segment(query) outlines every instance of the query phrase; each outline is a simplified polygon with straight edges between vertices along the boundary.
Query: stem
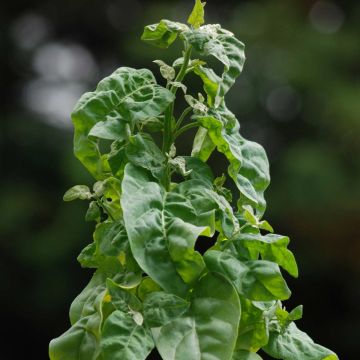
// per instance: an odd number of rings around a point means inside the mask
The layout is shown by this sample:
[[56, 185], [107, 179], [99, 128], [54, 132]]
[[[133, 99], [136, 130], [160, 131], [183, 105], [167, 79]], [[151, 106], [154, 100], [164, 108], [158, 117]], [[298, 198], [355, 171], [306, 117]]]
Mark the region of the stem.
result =
[[[174, 102], [172, 102], [165, 111], [164, 126], [164, 130], [162, 151], [165, 156], [170, 150], [170, 148], [174, 140], [173, 121]], [[179, 72], [176, 77], [175, 82], [181, 82], [186, 74], [186, 72], [189, 62], [191, 54], [191, 46], [185, 43], [184, 61]], [[167, 191], [170, 189], [171, 176], [170, 173], [170, 168], [167, 162], [163, 183], [164, 186]], [[171, 86], [170, 90], [175, 96], [178, 88], [174, 86]]]
[[175, 133], [175, 138], [176, 138], [184, 132], [188, 130], [197, 126], [199, 126], [199, 123], [198, 122], [194, 122], [189, 124], [188, 124], [184, 126], [177, 131]]
[[185, 119], [188, 114], [192, 111], [192, 106], [191, 108], [190, 106], [186, 108], [181, 115], [176, 124], [176, 125], [175, 129], [179, 129], [182, 123]]

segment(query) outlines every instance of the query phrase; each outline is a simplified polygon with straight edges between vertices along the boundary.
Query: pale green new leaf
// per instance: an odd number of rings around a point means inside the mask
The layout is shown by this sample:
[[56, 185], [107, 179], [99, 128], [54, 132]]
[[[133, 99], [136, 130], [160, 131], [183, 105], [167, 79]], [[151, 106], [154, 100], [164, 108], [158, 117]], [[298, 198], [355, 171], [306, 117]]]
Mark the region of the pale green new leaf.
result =
[[146, 296], [143, 304], [144, 310], [143, 309], [144, 314], [145, 322], [148, 326], [152, 328], [162, 326], [177, 318], [183, 314], [188, 310], [189, 306], [189, 302], [173, 294], [162, 292], [153, 292]]
[[205, 21], [204, 18], [204, 8], [206, 3], [201, 1], [202, 0], [196, 0], [195, 3], [194, 7], [187, 21], [190, 25], [191, 25], [196, 29], [197, 29], [202, 25], [203, 25]]
[[179, 295], [186, 293], [190, 284], [196, 280], [204, 270], [204, 265], [201, 255], [194, 250], [195, 240], [201, 235], [213, 236], [215, 222], [215, 214], [216, 204], [204, 194], [202, 182], [190, 180], [177, 185], [171, 192], [167, 192], [158, 184], [152, 181], [146, 171], [128, 164], [125, 169], [125, 175], [122, 184], [123, 195], [121, 199], [124, 215], [125, 224], [133, 254], [142, 269], [148, 274], [167, 291]]
[[164, 62], [165, 61], [159, 60], [154, 60], [153, 62], [160, 66], [160, 72], [163, 78], [167, 80], [168, 81], [170, 81], [174, 79], [176, 74], [175, 73], [175, 69]]
[[262, 349], [268, 354], [276, 359], [291, 360], [338, 360], [337, 355], [330, 350], [322, 346], [317, 344], [304, 332], [298, 329], [296, 325], [292, 322], [287, 326], [285, 330], [278, 331], [275, 329], [270, 332], [270, 336], [268, 344]]
[[72, 201], [78, 199], [82, 200], [86, 200], [91, 199], [92, 195], [88, 186], [84, 185], [76, 185], [67, 190], [64, 195], [63, 198], [64, 201]]
[[214, 250], [205, 252], [204, 259], [208, 269], [214, 272], [218, 272], [227, 278], [235, 287], [239, 293], [248, 299], [258, 301], [284, 300], [289, 298], [291, 293], [282, 276], [278, 265], [272, 262], [261, 260], [246, 261], [244, 262], [238, 260], [230, 254]]
[[199, 127], [194, 139], [193, 144], [191, 155], [192, 156], [198, 158], [204, 162], [206, 162], [214, 150], [215, 150], [216, 146], [215, 144], [210, 137], [209, 134], [208, 130], [202, 127]]
[[260, 234], [241, 234], [243, 233], [237, 235], [231, 243], [229, 248], [234, 250], [230, 250], [235, 256], [244, 254], [243, 248], [248, 249], [252, 254], [261, 253], [261, 259], [275, 262], [291, 275], [297, 278], [298, 274], [298, 269], [294, 255], [287, 247], [290, 241], [287, 236], [272, 234], [268, 234], [264, 236]]
[[158, 351], [164, 360], [230, 360], [234, 349], [240, 316], [240, 306], [238, 297], [234, 288], [220, 275], [209, 273], [201, 278], [195, 287], [191, 297], [191, 303], [189, 311], [179, 318], [158, 329], [153, 329], [153, 333]]
[[154, 347], [153, 339], [149, 330], [142, 326], [138, 325], [130, 314], [117, 310], [116, 310], [105, 320], [102, 332], [102, 336], [100, 344], [102, 354], [105, 359], [120, 360], [145, 360], [148, 355]]

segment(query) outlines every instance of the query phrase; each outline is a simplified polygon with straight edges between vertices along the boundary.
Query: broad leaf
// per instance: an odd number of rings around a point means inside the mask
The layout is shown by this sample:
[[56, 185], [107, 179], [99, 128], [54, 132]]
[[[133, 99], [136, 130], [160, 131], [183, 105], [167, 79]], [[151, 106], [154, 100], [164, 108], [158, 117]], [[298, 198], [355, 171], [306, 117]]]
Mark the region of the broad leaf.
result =
[[234, 349], [240, 316], [240, 306], [238, 297], [235, 290], [225, 279], [218, 275], [210, 273], [200, 279], [196, 285], [192, 294], [190, 307], [189, 311], [179, 318], [160, 328], [153, 330], [156, 346], [163, 359], [170, 360], [198, 360], [202, 359], [221, 360], [230, 360]]
[[145, 360], [148, 355], [151, 351], [154, 345], [150, 331], [144, 327], [137, 324], [134, 320], [131, 314], [116, 310], [106, 319], [103, 328], [101, 341], [100, 345], [102, 354], [104, 359], [139, 360]]
[[298, 329], [296, 325], [292, 322], [283, 330], [273, 329], [270, 333], [269, 343], [262, 349], [268, 354], [276, 359], [291, 360], [338, 360], [337, 355], [330, 350], [322, 346], [317, 344], [304, 332]]
[[148, 326], [152, 328], [162, 326], [166, 324], [185, 313], [189, 307], [189, 302], [175, 295], [162, 292], [153, 292], [146, 296], [144, 303], [144, 313], [145, 321]]
[[51, 341], [49, 347], [49, 354], [50, 360], [97, 360], [99, 353], [99, 346], [97, 338], [91, 329], [95, 325], [100, 327], [100, 318], [96, 313], [83, 318], [74, 324], [72, 327], [59, 337]]
[[198, 278], [205, 268], [201, 255], [194, 250], [195, 240], [201, 235], [213, 236], [216, 204], [205, 196], [203, 189], [203, 183], [191, 180], [180, 184], [170, 192], [166, 192], [160, 185], [152, 181], [147, 172], [128, 163], [125, 169], [125, 175], [122, 184], [123, 195], [121, 201], [124, 212], [125, 224], [133, 254], [142, 269], [161, 285], [164, 290], [180, 295], [186, 294], [190, 284]]
[[228, 279], [235, 287], [239, 293], [248, 299], [257, 301], [284, 300], [289, 298], [291, 293], [282, 276], [278, 265], [272, 262], [260, 260], [249, 261], [241, 262], [229, 254], [214, 250], [210, 250], [204, 255], [204, 259], [209, 270], [220, 273]]
[[[168, 90], [156, 84], [155, 78], [149, 70], [143, 69], [138, 70], [124, 67], [118, 69], [112, 74], [101, 81], [94, 92], [85, 93], [78, 102], [72, 114], [72, 118], [75, 128], [74, 148], [75, 154], [84, 165], [97, 179], [101, 179], [105, 177], [106, 165], [100, 153], [97, 139], [93, 137], [89, 137], [90, 132], [97, 123], [101, 121], [106, 122], [98, 126], [102, 128], [110, 122], [107, 132], [109, 132], [109, 128], [114, 129], [113, 124], [117, 122], [128, 123], [132, 127], [134, 122], [141, 121], [150, 117], [159, 115], [174, 99], [174, 95]], [[126, 138], [129, 134], [126, 124], [118, 127], [115, 126], [116, 133], [106, 137], [118, 138]], [[99, 134], [99, 129], [92, 131]], [[124, 130], [123, 136], [118, 132]]]
[[161, 151], [152, 138], [149, 134], [137, 134], [129, 139], [129, 143], [126, 148], [126, 154], [129, 161], [133, 164], [141, 167], [145, 169], [150, 170], [153, 176], [159, 180], [163, 177], [165, 169], [165, 162], [166, 158]]
[[255, 255], [255, 259], [257, 259], [257, 254], [260, 253], [262, 259], [272, 261], [278, 264], [290, 274], [296, 278], [298, 275], [298, 270], [295, 258], [292, 252], [287, 249], [290, 239], [286, 236], [272, 234], [268, 234], [264, 236], [260, 234], [238, 234], [231, 243], [227, 244], [229, 251], [235, 256], [239, 255], [241, 257], [245, 253], [244, 248], [247, 249], [250, 253]]

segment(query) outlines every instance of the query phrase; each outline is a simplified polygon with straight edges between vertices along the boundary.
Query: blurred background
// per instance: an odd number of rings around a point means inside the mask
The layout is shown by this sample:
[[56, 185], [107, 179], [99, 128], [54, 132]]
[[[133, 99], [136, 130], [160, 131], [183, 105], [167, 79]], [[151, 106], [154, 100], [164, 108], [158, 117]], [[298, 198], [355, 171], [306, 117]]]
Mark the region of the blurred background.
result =
[[[209, 0], [206, 9], [206, 22], [220, 22], [246, 44], [247, 59], [243, 73], [229, 95], [228, 106], [240, 118], [242, 135], [262, 144], [267, 150], [271, 165], [272, 182], [267, 192], [268, 208], [265, 218], [272, 223], [277, 233], [289, 235], [301, 270], [299, 280], [287, 279], [294, 294], [286, 306], [304, 305], [304, 317], [298, 325], [320, 343], [336, 351], [341, 359], [357, 360], [360, 331], [360, 274], [358, 226], [360, 222], [360, 5], [358, 1], [339, 2], [318, 0], [230, 1]], [[139, 41], [143, 26], [165, 18], [184, 22], [192, 7], [192, 1], [93, 0], [7, 1], [0, 4], [1, 146], [0, 216], [0, 271], [2, 322], [0, 338], [2, 359], [47, 359], [48, 341], [68, 329], [68, 309], [71, 302], [89, 280], [91, 271], [80, 268], [76, 261], [79, 251], [91, 240], [93, 225], [83, 221], [86, 203], [62, 203], [62, 196], [66, 189], [75, 184], [91, 184], [92, 180], [72, 154], [72, 127], [69, 115], [76, 101], [83, 92], [93, 89], [98, 81], [120, 66], [148, 67], [159, 73], [151, 60], [159, 58], [169, 62], [180, 55], [176, 46], [167, 51], [158, 50]], [[184, 137], [177, 153], [184, 153], [190, 149], [190, 135]], [[219, 156], [211, 159], [213, 166], [221, 172], [225, 165], [223, 157]], [[188, 80], [199, 86], [195, 77]]]

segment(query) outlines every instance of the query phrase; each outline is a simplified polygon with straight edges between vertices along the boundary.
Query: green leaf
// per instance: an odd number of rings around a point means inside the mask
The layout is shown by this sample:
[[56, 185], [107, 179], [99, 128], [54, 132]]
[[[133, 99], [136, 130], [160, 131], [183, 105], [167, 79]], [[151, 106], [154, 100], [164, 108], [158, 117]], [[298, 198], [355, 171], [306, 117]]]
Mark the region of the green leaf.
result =
[[197, 119], [204, 128], [208, 129], [207, 133], [219, 151], [226, 156], [230, 163], [228, 170], [229, 175], [234, 181], [242, 195], [239, 200], [239, 206], [249, 204], [256, 208], [260, 216], [265, 211], [266, 203], [264, 197], [264, 192], [270, 182], [269, 166], [266, 154], [262, 146], [254, 142], [246, 140], [239, 134], [239, 123], [233, 114], [223, 105], [217, 109], [209, 109], [208, 114], [204, 116], [197, 116]]
[[295, 323], [291, 322], [285, 330], [279, 331], [273, 329], [270, 333], [269, 343], [262, 349], [268, 354], [276, 359], [291, 360], [338, 360], [337, 355], [330, 350], [313, 342], [313, 340], [304, 332], [298, 329]]
[[156, 346], [163, 359], [170, 360], [186, 359], [189, 360], [210, 359], [215, 360], [230, 360], [234, 349], [240, 316], [240, 306], [238, 297], [234, 288], [220, 275], [209, 273], [201, 278], [195, 287], [191, 297], [191, 303], [189, 311], [181, 317], [176, 319], [164, 326], [153, 330]]
[[282, 276], [278, 265], [272, 262], [260, 260], [249, 261], [241, 262], [229, 254], [214, 250], [210, 250], [205, 253], [204, 258], [207, 268], [211, 271], [220, 273], [228, 279], [235, 287], [240, 294], [251, 300], [259, 301], [282, 300], [288, 299], [291, 293]]
[[291, 275], [297, 278], [298, 274], [298, 270], [295, 258], [292, 252], [287, 249], [290, 239], [286, 236], [272, 234], [268, 234], [264, 236], [260, 234], [238, 234], [231, 244], [235, 247], [231, 251], [233, 255], [244, 254], [243, 248], [247, 249], [252, 253], [260, 253], [263, 260], [274, 261]]
[[91, 203], [90, 201], [89, 207], [86, 213], [85, 218], [86, 221], [99, 221], [101, 216], [101, 212], [99, 207], [96, 201], [92, 201]]
[[191, 179], [201, 181], [205, 183], [211, 190], [214, 177], [214, 176], [211, 169], [206, 163], [195, 157], [189, 156], [182, 156], [185, 160], [186, 165], [186, 169], [191, 170], [189, 177]]
[[82, 200], [86, 200], [91, 199], [92, 195], [88, 186], [84, 185], [76, 185], [67, 190], [64, 195], [63, 198], [64, 201], [72, 201], [78, 199]]
[[145, 321], [148, 326], [152, 328], [162, 326], [177, 318], [183, 314], [188, 310], [189, 306], [189, 302], [173, 294], [162, 292], [153, 292], [146, 296], [143, 304], [144, 308], [144, 313]]
[[191, 25], [196, 29], [197, 29], [205, 22], [204, 17], [204, 8], [206, 3], [201, 2], [201, 0], [196, 0], [195, 3], [195, 5], [187, 21], [190, 25]]
[[161, 287], [150, 277], [148, 276], [143, 278], [137, 290], [138, 297], [143, 301], [145, 300], [145, 299], [148, 295], [149, 294], [153, 292], [157, 292], [162, 290]]
[[72, 327], [59, 337], [52, 340], [49, 346], [49, 354], [50, 360], [97, 360], [99, 353], [98, 342], [97, 338], [91, 329], [95, 326], [100, 326], [100, 318], [96, 313], [83, 318], [76, 322]]
[[165, 167], [165, 162], [166, 158], [149, 134], [140, 134], [138, 133], [129, 139], [129, 143], [126, 148], [126, 154], [129, 161], [133, 164], [141, 167], [145, 169], [149, 170], [156, 179], [161, 180], [164, 175]]
[[208, 130], [202, 127], [199, 127], [195, 136], [192, 149], [191, 156], [194, 157], [198, 158], [204, 162], [206, 162], [216, 147], [215, 143], [214, 143], [209, 135]]
[[259, 355], [254, 352], [252, 352], [244, 350], [238, 350], [234, 352], [232, 360], [262, 360], [262, 359]]
[[274, 301], [262, 303], [251, 301], [241, 297], [241, 305], [242, 311], [236, 348], [251, 351], [256, 351], [268, 343], [269, 336], [269, 322], [276, 308], [276, 302]]
[[108, 290], [110, 297], [109, 301], [114, 305], [115, 309], [120, 310], [124, 312], [129, 312], [129, 309], [136, 311], [140, 311], [142, 307], [140, 300], [133, 294], [128, 290], [121, 288], [120, 286], [110, 279], [106, 279], [106, 286]]
[[154, 46], [161, 48], [166, 48], [170, 46], [176, 39], [179, 34], [189, 29], [187, 25], [176, 22], [174, 22], [167, 20], [161, 20], [159, 23], [146, 26], [142, 35], [140, 39]]
[[215, 105], [216, 106], [220, 104], [221, 100], [231, 87], [241, 72], [245, 61], [244, 44], [234, 37], [234, 35], [230, 32], [221, 28], [218, 24], [215, 25], [206, 25], [195, 30], [185, 31], [182, 35], [193, 47], [201, 56], [212, 56], [219, 60], [224, 66], [224, 70], [220, 84]]
[[97, 270], [86, 287], [83, 290], [74, 300], [71, 305], [70, 310], [70, 321], [73, 326], [76, 323], [82, 318], [94, 314], [94, 303], [99, 295], [104, 293], [106, 289], [105, 283], [107, 274], [100, 272], [102, 271]]
[[88, 135], [103, 139], [110, 140], [124, 140], [128, 137], [131, 132], [129, 124], [123, 120], [122, 120], [117, 117], [112, 118], [108, 115], [106, 121], [100, 121], [95, 124], [91, 129]]
[[165, 61], [159, 60], [154, 60], [153, 62], [160, 66], [160, 72], [163, 78], [167, 80], [168, 81], [170, 81], [174, 79], [176, 74], [175, 73], [175, 69], [164, 62]]
[[[75, 127], [74, 148], [75, 154], [78, 158], [96, 179], [103, 179], [106, 175], [106, 164], [100, 153], [97, 139], [88, 135], [95, 124], [101, 121], [106, 121], [100, 127], [109, 121], [112, 125], [114, 121], [129, 123], [131, 128], [135, 122], [138, 122], [150, 117], [156, 116], [163, 112], [166, 108], [174, 99], [174, 95], [168, 90], [156, 84], [156, 81], [152, 73], [146, 69], [135, 69], [124, 67], [118, 69], [112, 74], [101, 81], [94, 92], [89, 92], [83, 95], [78, 102], [72, 114], [72, 119]], [[124, 130], [124, 134], [121, 138], [125, 138], [129, 135], [126, 125], [116, 128], [116, 131]], [[120, 138], [117, 132], [113, 137]]]
[[104, 359], [139, 360], [145, 360], [148, 355], [154, 347], [154, 345], [150, 331], [144, 327], [138, 325], [130, 314], [117, 310], [115, 310], [106, 320], [103, 327], [101, 341], [100, 345], [102, 354]]
[[125, 225], [128, 234], [133, 255], [143, 270], [153, 278], [164, 290], [182, 296], [188, 291], [189, 285], [198, 278], [204, 269], [204, 265], [201, 255], [194, 250], [195, 240], [201, 235], [212, 236], [215, 225], [215, 212], [216, 204], [207, 198], [203, 190], [203, 183], [190, 180], [177, 185], [171, 192], [167, 192], [158, 184], [152, 181], [144, 170], [128, 164], [125, 169], [125, 175], [122, 184], [123, 195], [121, 201], [124, 212]]
[[208, 97], [207, 101], [209, 106], [213, 106], [215, 103], [216, 98], [218, 94], [220, 85], [222, 80], [212, 69], [200, 65], [195, 67], [194, 68], [194, 73], [198, 75], [202, 80], [204, 85], [204, 89]]
[[88, 360], [86, 359], [97, 360], [99, 353], [99, 342], [103, 317], [102, 306], [105, 293], [104, 288], [99, 285], [102, 279], [98, 276], [94, 276], [92, 280], [86, 288], [86, 296], [81, 297], [82, 302], [79, 301], [76, 313], [71, 317], [72, 327], [60, 336], [50, 342], [49, 349], [49, 355], [51, 360]]

